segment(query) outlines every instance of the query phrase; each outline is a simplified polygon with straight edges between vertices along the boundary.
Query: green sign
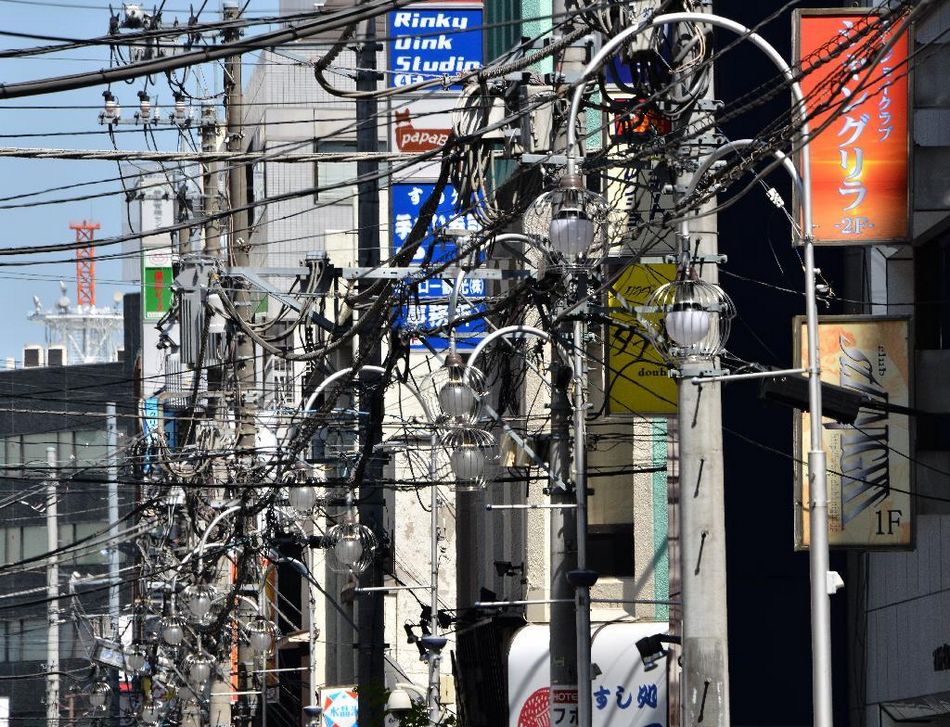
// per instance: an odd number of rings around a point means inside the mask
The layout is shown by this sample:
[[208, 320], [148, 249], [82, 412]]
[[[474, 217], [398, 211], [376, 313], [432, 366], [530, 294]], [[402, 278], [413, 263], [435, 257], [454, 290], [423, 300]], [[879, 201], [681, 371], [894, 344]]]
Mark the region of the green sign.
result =
[[173, 275], [171, 267], [145, 267], [143, 273], [143, 287], [144, 315], [146, 319], [159, 319], [166, 314], [172, 303], [172, 289]]

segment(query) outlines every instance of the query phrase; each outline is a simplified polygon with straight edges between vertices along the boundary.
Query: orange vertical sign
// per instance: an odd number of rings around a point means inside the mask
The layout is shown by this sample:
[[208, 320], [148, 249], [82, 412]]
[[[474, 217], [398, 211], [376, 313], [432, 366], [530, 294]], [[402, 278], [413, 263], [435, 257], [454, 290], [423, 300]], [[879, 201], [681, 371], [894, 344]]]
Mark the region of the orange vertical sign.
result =
[[893, 36], [893, 31], [882, 32], [880, 17], [873, 13], [843, 11], [797, 12], [796, 52], [803, 69], [802, 88], [810, 112], [820, 106], [824, 108], [811, 121], [812, 133], [831, 121], [809, 144], [815, 243], [833, 244], [864, 244], [905, 241], [910, 237], [908, 174], [909, 133], [908, 82], [908, 39], [906, 31], [877, 58]]

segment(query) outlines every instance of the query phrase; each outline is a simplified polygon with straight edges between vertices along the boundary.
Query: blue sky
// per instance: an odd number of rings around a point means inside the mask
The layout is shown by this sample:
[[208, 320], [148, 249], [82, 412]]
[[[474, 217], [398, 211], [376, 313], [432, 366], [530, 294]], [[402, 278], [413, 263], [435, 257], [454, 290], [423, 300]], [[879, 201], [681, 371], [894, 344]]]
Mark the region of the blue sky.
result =
[[[110, 149], [113, 143], [97, 119], [105, 86], [95, 86], [70, 92], [0, 101], [0, 147], [24, 147]], [[97, 238], [121, 234], [125, 207], [120, 193], [88, 200], [12, 209], [8, 205], [122, 190], [118, 180], [16, 200], [0, 200], [0, 247], [16, 247], [64, 242], [75, 238], [68, 223], [88, 218], [101, 223]], [[0, 356], [21, 359], [23, 344], [44, 342], [44, 327], [26, 319], [33, 308], [32, 298], [36, 294], [49, 309], [59, 296], [59, 279], [66, 283], [70, 300], [75, 301], [76, 291], [74, 255], [70, 252], [36, 256], [0, 257], [0, 303], [5, 319]], [[50, 0], [46, 3], [26, 0], [0, 0], [0, 30], [76, 38], [102, 36], [108, 32], [109, 12], [107, 3], [96, 4], [95, 0]], [[0, 158], [0, 198], [76, 183], [118, 178], [116, 162], [34, 160]], [[109, 50], [105, 47], [92, 47], [21, 59], [3, 59], [0, 65], [0, 82], [6, 83], [95, 70], [109, 66]], [[97, 305], [110, 305], [115, 291], [135, 290], [121, 281], [121, 263], [115, 259], [97, 262]], [[124, 118], [131, 118], [138, 104], [137, 92], [146, 86], [138, 79], [133, 84], [117, 83], [111, 89], [122, 105]], [[145, 149], [145, 139], [140, 127], [122, 126], [115, 139], [120, 149]], [[162, 77], [148, 89], [153, 101], [163, 106], [163, 117], [174, 99]], [[7, 49], [47, 45], [46, 41], [0, 36], [0, 46]], [[186, 22], [189, 11], [183, 0], [175, 0], [163, 12], [167, 24], [177, 17]], [[155, 131], [159, 150], [177, 149], [176, 131]], [[276, 0], [264, 0], [250, 5], [249, 14], [276, 13]], [[210, 21], [220, 18], [219, 4], [211, 0], [200, 19]], [[207, 81], [220, 84], [220, 74], [205, 68]], [[22, 108], [30, 106], [62, 106], [75, 108], [37, 109]], [[44, 260], [43, 265], [8, 265], [28, 261]], [[23, 134], [51, 133], [59, 135], [30, 137]], [[102, 252], [119, 251], [117, 245]]]

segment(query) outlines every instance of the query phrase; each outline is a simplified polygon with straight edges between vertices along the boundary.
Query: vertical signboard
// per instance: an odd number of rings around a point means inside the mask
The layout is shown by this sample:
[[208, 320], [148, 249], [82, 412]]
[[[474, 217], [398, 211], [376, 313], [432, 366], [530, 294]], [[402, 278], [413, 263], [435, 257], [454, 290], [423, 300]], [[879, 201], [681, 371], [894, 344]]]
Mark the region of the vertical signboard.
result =
[[320, 691], [323, 722], [323, 727], [358, 727], [358, 695], [355, 687], [328, 687]]
[[669, 370], [662, 357], [652, 345], [631, 311], [637, 306], [645, 305], [648, 298], [657, 288], [673, 279], [677, 270], [674, 264], [635, 264], [627, 267], [613, 285], [609, 298], [610, 318], [617, 323], [609, 327], [608, 338], [607, 405], [611, 414], [671, 414], [677, 411], [676, 381], [668, 375]]
[[[895, 37], [892, 31], [880, 32], [881, 18], [877, 13], [841, 9], [795, 11], [795, 53], [804, 75], [800, 83], [810, 112], [818, 110], [810, 125], [816, 133], [808, 147], [815, 243], [858, 244], [908, 241], [910, 234], [910, 201], [908, 181], [909, 130], [908, 33]], [[796, 200], [796, 209], [800, 210], [800, 200]]]
[[[592, 660], [600, 671], [592, 680], [592, 727], [665, 727], [668, 723], [667, 673], [664, 661], [648, 672], [637, 654], [636, 641], [666, 631], [666, 624], [653, 622], [640, 624], [611, 624], [598, 626], [592, 634]], [[530, 625], [519, 630], [512, 640], [508, 655], [508, 692], [509, 714], [508, 727], [571, 727], [577, 724], [577, 692], [560, 689], [551, 694], [549, 657], [550, 633], [547, 625]]]
[[173, 275], [171, 248], [167, 247], [146, 248], [143, 252], [142, 292], [143, 306], [143, 315], [146, 320], [157, 320], [165, 316], [171, 307]]
[[[413, 295], [413, 300], [403, 308], [397, 324], [405, 328], [432, 329], [448, 323], [448, 298], [452, 291], [453, 282], [435, 277], [419, 281]], [[421, 207], [434, 192], [434, 183], [410, 182], [390, 185], [393, 213], [392, 249], [395, 253], [402, 247], [419, 217]], [[445, 228], [456, 231], [478, 231], [478, 225], [474, 217], [457, 215], [454, 189], [449, 184], [442, 193], [431, 223], [432, 229]], [[454, 261], [458, 254], [458, 247], [454, 239], [437, 239], [431, 234], [425, 237], [417, 249], [412, 261], [414, 265], [438, 264]], [[462, 283], [456, 316], [461, 319], [485, 308], [481, 300], [485, 295], [485, 280], [467, 277]], [[476, 345], [480, 334], [486, 331], [484, 319], [478, 318], [455, 327], [459, 348], [471, 348]], [[426, 338], [432, 347], [439, 349], [447, 347], [447, 339], [443, 336], [431, 336]]]
[[[861, 408], [853, 426], [824, 420], [823, 445], [827, 455], [829, 546], [866, 548], [909, 547], [912, 543], [912, 481], [909, 419], [907, 415], [886, 411], [889, 405], [910, 406], [909, 320], [896, 317], [842, 316], [822, 318], [819, 325], [820, 364], [822, 381], [858, 390], [869, 398], [869, 404]], [[809, 486], [805, 465], [809, 448], [810, 413], [803, 412], [796, 422], [795, 532], [797, 549], [807, 548], [810, 540], [808, 512]], [[807, 367], [807, 334], [804, 319], [799, 318], [795, 321], [797, 357]]]
[[[451, 79], [462, 73], [480, 68], [483, 61], [482, 38], [483, 11], [479, 2], [453, 4], [421, 3], [390, 12], [387, 21], [389, 87], [402, 88], [431, 79]], [[424, 205], [436, 187], [431, 181], [438, 176], [441, 161], [436, 153], [444, 146], [452, 131], [451, 115], [462, 84], [436, 84], [431, 87], [400, 95], [390, 103], [390, 132], [393, 149], [407, 156], [406, 161], [396, 161], [393, 172], [394, 183], [390, 187], [391, 209], [391, 241], [394, 254], [403, 246]], [[452, 281], [428, 278], [411, 287], [408, 304], [402, 305], [396, 324], [405, 329], [426, 331], [448, 323], [448, 297], [452, 290]], [[447, 228], [457, 232], [476, 232], [479, 228], [473, 216], [458, 214], [458, 193], [449, 184], [442, 194], [432, 221], [432, 229]], [[452, 263], [459, 249], [454, 241], [435, 240], [430, 234], [420, 246], [411, 264]], [[461, 287], [457, 317], [462, 318], [484, 310], [485, 280], [466, 278]], [[460, 348], [473, 347], [485, 329], [484, 319], [474, 319], [455, 328]], [[446, 348], [447, 340], [444, 335], [426, 337], [426, 343], [433, 348]], [[432, 156], [425, 162], [414, 162], [412, 155], [428, 153]], [[414, 338], [413, 348], [425, 348], [418, 338]]]

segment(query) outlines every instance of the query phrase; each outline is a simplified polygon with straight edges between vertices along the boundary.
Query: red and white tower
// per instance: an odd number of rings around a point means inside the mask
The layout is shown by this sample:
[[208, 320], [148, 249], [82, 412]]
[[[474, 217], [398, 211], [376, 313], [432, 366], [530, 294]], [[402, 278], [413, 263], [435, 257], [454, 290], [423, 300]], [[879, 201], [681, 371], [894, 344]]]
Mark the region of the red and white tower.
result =
[[76, 234], [76, 242], [77, 306], [87, 306], [94, 308], [96, 299], [95, 294], [95, 279], [94, 234], [100, 227], [100, 223], [84, 220], [80, 222], [71, 222], [69, 226]]

